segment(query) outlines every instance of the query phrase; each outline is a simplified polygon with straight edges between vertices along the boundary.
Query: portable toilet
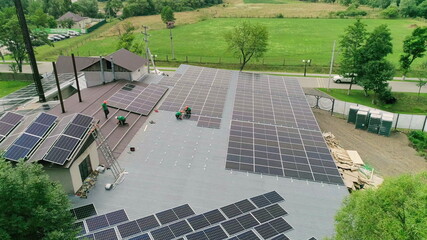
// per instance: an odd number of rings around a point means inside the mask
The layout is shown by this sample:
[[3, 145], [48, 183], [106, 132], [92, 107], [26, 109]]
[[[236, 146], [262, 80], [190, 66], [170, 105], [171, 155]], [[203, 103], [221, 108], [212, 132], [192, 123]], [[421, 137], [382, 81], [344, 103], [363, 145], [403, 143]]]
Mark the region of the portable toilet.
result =
[[351, 105], [353, 106], [350, 106], [347, 122], [350, 123], [351, 123], [355, 124], [356, 120], [357, 113], [359, 109], [359, 107], [355, 105]]
[[392, 128], [393, 118], [389, 116], [383, 116], [381, 120], [381, 123], [378, 134], [381, 135], [386, 136], [390, 136], [391, 130]]
[[369, 132], [378, 134], [380, 126], [381, 126], [381, 115], [379, 114], [371, 113], [369, 118], [369, 122], [367, 131]]
[[370, 109], [372, 110], [369, 110], [368, 114], [367, 123], [371, 122], [370, 121], [370, 118], [372, 114], [377, 114], [381, 116], [381, 112], [380, 111], [375, 109]]
[[355, 125], [356, 130], [357, 129], [366, 129], [367, 127], [367, 123], [368, 113], [367, 111], [363, 111], [359, 110], [357, 113]]

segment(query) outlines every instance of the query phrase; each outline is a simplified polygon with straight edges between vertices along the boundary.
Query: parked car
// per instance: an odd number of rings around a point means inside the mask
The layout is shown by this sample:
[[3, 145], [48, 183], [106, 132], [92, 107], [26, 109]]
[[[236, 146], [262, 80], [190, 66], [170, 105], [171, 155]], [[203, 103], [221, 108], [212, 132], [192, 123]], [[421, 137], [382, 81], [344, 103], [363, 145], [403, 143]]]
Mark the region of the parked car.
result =
[[57, 36], [52, 36], [52, 38], [56, 41], [60, 41], [63, 39]]
[[71, 30], [69, 30], [68, 33], [68, 35], [73, 36], [78, 36], [81, 34], [79, 32]]
[[[352, 77], [354, 78], [358, 75], [354, 74], [355, 75], [348, 74], [344, 74], [346, 75], [337, 75], [333, 77], [333, 81], [336, 83], [351, 83], [352, 79]], [[355, 79], [353, 79], [353, 83], [355, 83]]]
[[61, 39], [65, 39], [66, 37], [60, 34], [57, 34], [53, 36], [60, 38]]

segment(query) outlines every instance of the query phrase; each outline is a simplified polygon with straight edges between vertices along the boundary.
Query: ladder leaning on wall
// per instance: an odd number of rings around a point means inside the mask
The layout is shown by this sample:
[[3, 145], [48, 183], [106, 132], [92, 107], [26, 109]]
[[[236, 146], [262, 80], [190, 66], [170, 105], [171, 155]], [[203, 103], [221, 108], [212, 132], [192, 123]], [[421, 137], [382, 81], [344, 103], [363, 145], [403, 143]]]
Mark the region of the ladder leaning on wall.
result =
[[99, 128], [98, 124], [94, 124], [92, 130], [91, 128], [91, 133], [95, 140], [97, 145], [97, 148], [100, 149], [105, 159], [107, 165], [107, 169], [110, 169], [115, 179], [113, 186], [114, 187], [118, 184], [122, 182], [124, 179], [124, 174], [126, 173], [122, 167], [121, 169], [121, 167], [114, 155], [110, 147], [101, 132]]

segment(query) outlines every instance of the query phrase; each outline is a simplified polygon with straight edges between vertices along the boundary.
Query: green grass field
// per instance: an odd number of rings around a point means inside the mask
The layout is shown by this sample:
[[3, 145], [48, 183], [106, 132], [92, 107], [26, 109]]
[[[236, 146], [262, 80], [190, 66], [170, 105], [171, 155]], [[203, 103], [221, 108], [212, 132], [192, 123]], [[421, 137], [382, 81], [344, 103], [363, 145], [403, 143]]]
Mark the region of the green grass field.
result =
[[290, 0], [244, 0], [244, 3], [247, 4], [283, 4], [288, 3], [293, 1]]
[[367, 106], [387, 111], [396, 113], [409, 114], [425, 114], [427, 111], [427, 93], [421, 93], [419, 99], [417, 93], [395, 92], [393, 94], [397, 99], [397, 103], [392, 105], [388, 104], [380, 104], [376, 105], [372, 103], [373, 94], [372, 93], [366, 98], [362, 90], [352, 90], [350, 95], [347, 95], [347, 89], [332, 89], [331, 88], [329, 92], [326, 88], [320, 88], [318, 89], [337, 99], [343, 101], [361, 104]]
[[24, 87], [32, 83], [31, 81], [0, 81], [0, 97], [3, 97]]
[[[264, 63], [270, 65], [302, 65], [301, 59], [312, 59], [312, 65], [328, 66], [330, 61], [333, 41], [338, 40], [344, 29], [355, 21], [354, 19], [271, 19], [259, 18], [247, 20], [265, 25], [269, 30], [270, 36], [269, 47], [264, 59]], [[178, 26], [173, 29], [175, 55], [178, 61], [185, 61], [187, 55], [190, 62], [233, 63], [238, 63], [238, 59], [234, 58], [227, 50], [227, 46], [223, 34], [244, 19], [235, 19], [221, 18], [219, 19], [211, 19], [192, 24]], [[65, 54], [68, 46], [73, 48], [73, 52], [81, 56], [96, 56], [109, 54], [116, 51], [117, 37], [83, 39], [88, 37], [82, 35], [80, 42], [76, 38], [55, 43], [55, 48], [44, 46], [36, 49], [38, 60], [54, 60], [61, 52]], [[387, 24], [392, 32], [394, 50], [388, 59], [397, 66], [399, 56], [402, 50], [402, 43], [405, 37], [411, 33], [414, 25], [427, 25], [423, 22], [410, 19], [388, 20], [382, 19], [364, 19], [363, 22], [367, 24], [369, 31], [381, 24]], [[150, 31], [150, 47], [152, 54], [156, 54], [158, 60], [165, 60], [167, 55], [171, 60], [171, 52], [169, 31], [168, 29]], [[143, 41], [143, 34], [137, 34], [137, 41]], [[420, 64], [421, 60], [417, 59], [414, 65]]]

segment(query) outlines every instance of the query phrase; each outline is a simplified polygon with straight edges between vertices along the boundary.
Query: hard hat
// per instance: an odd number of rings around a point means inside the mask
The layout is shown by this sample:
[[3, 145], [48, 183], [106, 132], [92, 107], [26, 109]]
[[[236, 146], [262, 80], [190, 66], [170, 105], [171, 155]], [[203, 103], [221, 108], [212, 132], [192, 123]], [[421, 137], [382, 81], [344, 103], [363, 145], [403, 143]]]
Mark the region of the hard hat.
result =
[[188, 106], [184, 107], [187, 108], [188, 108]]
[[118, 116], [114, 117], [117, 119], [118, 119]]
[[107, 101], [102, 102], [106, 104], [107, 104]]

